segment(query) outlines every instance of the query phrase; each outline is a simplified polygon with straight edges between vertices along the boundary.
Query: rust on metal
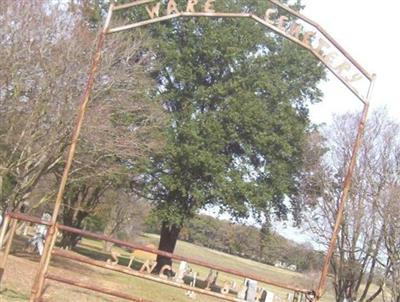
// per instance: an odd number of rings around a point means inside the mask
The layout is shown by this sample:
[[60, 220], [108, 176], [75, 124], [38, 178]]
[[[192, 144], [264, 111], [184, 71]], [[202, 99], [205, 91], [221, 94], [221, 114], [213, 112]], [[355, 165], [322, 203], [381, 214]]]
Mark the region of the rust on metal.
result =
[[[96, 72], [101, 60], [101, 55], [106, 33], [113, 33], [149, 24], [163, 21], [179, 17], [227, 17], [250, 18], [262, 24], [277, 33], [296, 43], [309, 51], [321, 62], [359, 99], [363, 102], [364, 107], [346, 176], [344, 182], [336, 221], [329, 248], [325, 259], [320, 281], [316, 294], [316, 300], [320, 298], [325, 289], [330, 260], [334, 251], [339, 230], [343, 215], [344, 206], [350, 189], [352, 175], [354, 171], [358, 151], [362, 139], [364, 126], [367, 116], [370, 96], [375, 76], [371, 75], [332, 38], [321, 26], [299, 13], [280, 3], [276, 0], [268, 0], [273, 4], [312, 26], [327, 40], [320, 39], [317, 47], [313, 47], [310, 37], [314, 36], [316, 32], [302, 32], [301, 26], [294, 22], [288, 26], [289, 19], [284, 16], [278, 17], [278, 23], [270, 19], [271, 13], [278, 9], [267, 9], [264, 19], [252, 14], [244, 13], [223, 13], [215, 12], [213, 6], [214, 0], [207, 0], [202, 12], [195, 12], [193, 0], [188, 0], [186, 12], [179, 11], [174, 0], [169, 0], [167, 10], [170, 14], [159, 17], [161, 1], [150, 9], [146, 6], [150, 19], [131, 24], [109, 29], [113, 10], [120, 10], [152, 2], [148, 0], [138, 0], [133, 2], [115, 6], [111, 2], [104, 26], [99, 35], [88, 78], [84, 92], [82, 96], [62, 177], [56, 199], [51, 222], [44, 222], [36, 218], [26, 220], [51, 226], [47, 238], [43, 255], [41, 259], [30, 299], [31, 302], [39, 301], [55, 241], [57, 227], [56, 223], [69, 173], [74, 157], [75, 151], [94, 81]], [[308, 294], [309, 291], [271, 281], [258, 276], [244, 274], [240, 272], [212, 265], [198, 260], [190, 259], [161, 251], [130, 244], [103, 236], [60, 225], [60, 229], [107, 241], [113, 242], [122, 246], [139, 249], [179, 260], [183, 260], [195, 264], [243, 277], [247, 277], [271, 285]], [[361, 79], [363, 74], [369, 80], [370, 86], [367, 97], [362, 96], [350, 83]], [[331, 43], [352, 65], [345, 61], [336, 66], [332, 65], [337, 52], [324, 54], [323, 48], [327, 48], [327, 41]], [[48, 279], [71, 284], [73, 281], [47, 274]], [[25, 220], [26, 216], [19, 216], [14, 214], [13, 227], [16, 226], [16, 219]], [[358, 70], [357, 74], [347, 74], [353, 65]], [[6, 252], [11, 247], [12, 235], [7, 243]], [[5, 227], [3, 227], [0, 237], [0, 244], [4, 237]], [[91, 289], [101, 292], [103, 289], [91, 286]], [[79, 284], [84, 288], [88, 288], [86, 284]], [[145, 301], [139, 298], [131, 301]], [[303, 39], [299, 39], [301, 33]]]
[[[363, 102], [365, 101], [363, 97], [351, 83], [363, 79], [363, 75], [370, 82], [372, 77], [352, 56], [318, 24], [299, 13], [275, 0], [271, 0], [270, 2], [313, 27], [316, 31], [305, 31], [301, 25], [284, 15], [280, 16], [276, 21], [270, 18], [279, 9], [273, 8], [268, 8], [263, 19], [253, 14], [246, 13], [226, 12], [215, 12], [212, 6], [213, 1], [209, 1], [202, 7], [202, 11], [196, 11], [194, 6], [198, 2], [193, 0], [187, 0], [186, 11], [180, 10], [174, 0], [170, 0], [166, 3], [167, 7], [163, 16], [159, 16], [162, 2], [160, 1], [151, 7], [146, 5], [149, 19], [122, 26], [111, 28], [107, 33], [113, 33], [154, 23], [184, 16], [187, 17], [228, 17], [251, 18], [312, 52], [323, 64]], [[339, 53], [348, 61], [339, 62], [336, 66], [332, 58]], [[315, 37], [318, 33], [321, 37], [315, 40], [318, 42], [316, 46], [312, 45], [312, 37]], [[325, 53], [325, 50], [329, 49], [331, 45], [339, 52]], [[126, 4], [128, 7], [141, 4], [137, 1], [130, 4]], [[356, 69], [357, 73], [349, 73], [353, 70], [352, 66]]]
[[[61, 205], [67, 181], [72, 164], [77, 144], [84, 118], [87, 106], [89, 102], [90, 96], [94, 83], [96, 72], [101, 59], [101, 54], [103, 47], [107, 30], [110, 23], [114, 4], [111, 2], [104, 26], [99, 35], [88, 78], [84, 92], [82, 96], [78, 112], [77, 114], [75, 126], [72, 135], [71, 142], [68, 153], [66, 162], [62, 176], [54, 207], [51, 220], [52, 226], [56, 223]], [[44, 280], [44, 276], [46, 273], [47, 267], [51, 257], [51, 245], [54, 241], [53, 237], [55, 232], [48, 232], [47, 240], [46, 240], [43, 254], [40, 261], [39, 268], [32, 289], [30, 300], [30, 302], [35, 302], [40, 300]]]
[[80, 281], [72, 280], [52, 274], [46, 274], [45, 278], [49, 280], [51, 280], [70, 285], [91, 290], [116, 297], [128, 300], [128, 301], [141, 302], [150, 302], [152, 301], [148, 300], [130, 295], [115, 290], [103, 288], [92, 284], [88, 284]]
[[142, 26], [159, 22], [175, 18], [179, 16], [181, 14], [172, 14], [170, 15], [159, 17], [152, 19], [147, 20], [138, 22], [131, 24], [117, 27], [109, 29], [107, 32], [108, 33], [114, 33], [130, 29], [136, 28]]
[[86, 231], [71, 227], [63, 225], [59, 225], [59, 230], [74, 233], [83, 236], [105, 241], [111, 242], [115, 244], [123, 247], [127, 247], [132, 249], [136, 249], [144, 251], [162, 256], [181, 261], [183, 261], [223, 272], [241, 277], [248, 278], [273, 286], [293, 291], [296, 291], [304, 293], [308, 293], [310, 290], [288, 285], [273, 281], [257, 275], [245, 273], [236, 270], [230, 269], [216, 265], [211, 264], [203, 261], [181, 256], [163, 251], [136, 244], [125, 242], [120, 240]]
[[8, 215], [9, 217], [28, 222], [45, 225], [49, 226], [53, 225], [51, 221], [43, 220], [37, 217], [24, 214], [16, 212], [12, 212], [8, 213]]
[[90, 99], [90, 94], [92, 90], [94, 83], [95, 77], [101, 58], [101, 54], [104, 44], [108, 25], [111, 19], [111, 16], [113, 4], [111, 4], [109, 12], [107, 17], [105, 26], [99, 35], [91, 67], [85, 89], [83, 94], [81, 100], [76, 119], [75, 126], [73, 130], [70, 147], [68, 152], [67, 159], [64, 169], [56, 199], [54, 207], [51, 221], [53, 224], [56, 222], [64, 193], [71, 166], [72, 166], [74, 156], [82, 126], [87, 107]]
[[[296, 291], [308, 294], [309, 290], [288, 285], [272, 281], [263, 277], [251, 274], [246, 274], [242, 272], [211, 264], [203, 261], [181, 256], [156, 249], [151, 248], [141, 245], [127, 242], [103, 235], [59, 224], [57, 224], [57, 230], [64, 231], [77, 234], [82, 236], [113, 243], [119, 246], [143, 251], [167, 257], [176, 260], [183, 261], [223, 272], [245, 278], [250, 278], [263, 283], [278, 287], [292, 291]], [[49, 225], [51, 224], [51, 222], [42, 220], [38, 218], [24, 214], [18, 213], [9, 213], [11, 218], [15, 218], [19, 220]]]
[[340, 197], [338, 210], [335, 223], [334, 228], [327, 253], [325, 257], [319, 285], [316, 291], [316, 296], [317, 300], [320, 299], [324, 292], [325, 292], [327, 281], [330, 264], [336, 245], [337, 238], [343, 218], [343, 214], [346, 200], [347, 200], [351, 185], [352, 179], [353, 174], [356, 166], [357, 154], [360, 148], [363, 136], [368, 113], [369, 107], [369, 100], [371, 96], [375, 80], [375, 75], [373, 75], [373, 78], [369, 88], [367, 99], [367, 103], [365, 105], [359, 122], [357, 134], [353, 148], [349, 165], [348, 166], [345, 178], [344, 180], [342, 193]]

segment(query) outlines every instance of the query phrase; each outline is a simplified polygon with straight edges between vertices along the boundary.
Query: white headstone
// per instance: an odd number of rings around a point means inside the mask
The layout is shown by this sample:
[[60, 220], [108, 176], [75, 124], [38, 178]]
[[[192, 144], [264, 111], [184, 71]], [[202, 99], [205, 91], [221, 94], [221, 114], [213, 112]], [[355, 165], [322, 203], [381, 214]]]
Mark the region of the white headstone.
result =
[[266, 297], [265, 302], [273, 302], [274, 298], [274, 293], [267, 291], [267, 293]]
[[245, 283], [244, 283], [243, 287], [242, 285], [239, 291], [238, 292], [238, 296], [237, 296], [239, 299], [244, 300], [246, 295], [247, 287]]
[[255, 302], [257, 293], [257, 281], [249, 279], [247, 279], [246, 286], [247, 284], [247, 289], [245, 299], [245, 301], [254, 302]]
[[175, 281], [179, 283], [183, 283], [183, 279], [188, 269], [188, 265], [187, 262], [183, 261], [180, 262], [180, 263], [178, 272], [175, 278]]

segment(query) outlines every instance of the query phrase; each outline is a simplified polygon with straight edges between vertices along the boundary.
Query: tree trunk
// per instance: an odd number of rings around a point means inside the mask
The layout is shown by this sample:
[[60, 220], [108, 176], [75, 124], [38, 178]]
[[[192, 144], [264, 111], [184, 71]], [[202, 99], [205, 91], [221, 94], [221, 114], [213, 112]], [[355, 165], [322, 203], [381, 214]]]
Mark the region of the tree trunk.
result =
[[71, 250], [76, 246], [81, 238], [78, 234], [64, 232], [61, 239], [60, 244], [61, 247], [64, 248]]
[[[69, 211], [65, 214], [63, 216], [63, 221], [64, 225], [70, 226], [76, 228], [81, 229], [81, 227], [83, 220], [87, 217], [88, 213], [82, 211], [74, 210], [73, 212]], [[60, 244], [61, 247], [64, 248], [73, 249], [78, 243], [82, 237], [79, 235], [75, 233], [65, 232], [62, 233], [62, 238]]]
[[[172, 226], [167, 223], [163, 221], [161, 229], [159, 246], [159, 250], [165, 251], [171, 253], [175, 252], [174, 251], [179, 234], [182, 227], [178, 225], [173, 224]], [[168, 265], [172, 266], [172, 259], [168, 257], [157, 255], [157, 265], [154, 271], [159, 272], [164, 265]]]
[[[117, 229], [114, 219], [116, 217], [111, 217], [111, 218], [107, 223], [103, 232], [105, 236], [112, 237], [116, 231]], [[103, 241], [103, 249], [102, 247], [103, 252], [105, 252], [110, 253], [113, 245], [112, 243], [107, 241]]]

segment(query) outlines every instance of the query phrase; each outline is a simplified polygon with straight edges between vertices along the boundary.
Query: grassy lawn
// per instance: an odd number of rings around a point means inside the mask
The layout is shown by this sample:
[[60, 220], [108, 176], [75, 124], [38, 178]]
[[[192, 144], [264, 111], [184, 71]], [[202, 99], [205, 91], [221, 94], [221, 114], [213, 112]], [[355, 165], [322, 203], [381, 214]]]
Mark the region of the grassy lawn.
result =
[[[70, 279], [95, 284], [102, 287], [110, 288], [152, 301], [194, 301], [185, 295], [185, 290], [117, 272], [78, 263], [59, 257], [53, 257], [51, 264], [50, 272]], [[314, 288], [318, 278], [313, 279], [302, 274], [278, 268], [201, 247], [185, 242], [178, 241], [176, 254], [247, 273], [258, 275], [277, 282], [304, 288]], [[39, 257], [34, 255], [21, 252], [21, 238], [16, 239], [13, 255], [9, 257], [3, 284], [0, 291], [0, 301], [27, 301], [30, 293], [30, 289], [38, 264]], [[43, 301], [125, 301], [93, 292], [51, 281], [48, 281]], [[102, 252], [102, 245], [99, 241], [84, 239], [75, 252], [99, 260], [106, 261], [111, 255]], [[260, 285], [275, 294], [274, 302], [285, 301], [288, 291], [275, 287], [264, 285]], [[225, 281], [234, 281], [239, 285], [243, 283], [243, 278], [223, 273], [219, 273], [217, 284], [222, 286]], [[144, 261], [152, 256], [147, 253], [135, 251], [134, 270], [139, 269]], [[114, 246], [112, 250], [121, 253], [119, 265], [127, 266], [131, 251]], [[194, 271], [199, 273], [199, 279], [203, 280], [207, 277], [209, 269], [195, 265], [188, 264]], [[159, 236], [148, 234], [140, 238], [141, 242], [157, 245]], [[195, 301], [203, 302], [221, 301], [215, 298], [198, 294]], [[323, 300], [328, 301], [333, 301], [333, 293], [329, 292]], [[177, 271], [179, 263], [174, 261], [173, 269]]]

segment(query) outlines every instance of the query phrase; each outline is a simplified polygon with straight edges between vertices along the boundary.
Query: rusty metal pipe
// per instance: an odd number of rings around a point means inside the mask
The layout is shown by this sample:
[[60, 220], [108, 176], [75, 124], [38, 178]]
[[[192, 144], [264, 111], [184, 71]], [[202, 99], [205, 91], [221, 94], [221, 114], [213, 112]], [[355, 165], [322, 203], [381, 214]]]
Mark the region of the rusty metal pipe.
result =
[[197, 292], [201, 294], [218, 298], [227, 301], [236, 302], [238, 301], [243, 301], [234, 297], [217, 293], [203, 289], [190, 286], [185, 284], [181, 284], [171, 281], [158, 278], [149, 274], [145, 274], [128, 268], [122, 268], [117, 266], [109, 265], [103, 262], [94, 260], [90, 258], [78, 255], [75, 255], [70, 252], [59, 250], [61, 249], [55, 249], [53, 252], [54, 255], [66, 258], [72, 260], [95, 266], [125, 274], [136, 277], [160, 283], [166, 285]]
[[107, 29], [111, 18], [113, 3], [111, 3], [109, 11], [104, 27], [100, 33], [97, 43], [89, 75], [84, 92], [82, 96], [76, 119], [75, 126], [73, 130], [70, 147], [68, 152], [67, 159], [64, 169], [61, 181], [57, 195], [52, 215], [51, 221], [53, 224], [56, 222], [64, 193], [71, 166], [72, 166], [74, 156], [82, 126], [87, 107], [89, 102], [90, 96], [91, 91], [92, 91], [96, 74], [101, 58], [101, 53], [104, 45]]
[[[182, 16], [235, 17], [244, 17], [251, 18], [266, 26], [309, 50], [323, 63], [333, 72], [336, 77], [346, 85], [364, 104], [364, 109], [360, 122], [357, 137], [353, 149], [352, 155], [343, 186], [343, 191], [341, 197], [336, 221], [329, 249], [326, 256], [319, 286], [317, 292], [317, 299], [321, 296], [326, 284], [326, 280], [328, 272], [330, 260], [333, 254], [343, 214], [344, 204], [348, 196], [352, 176], [355, 166], [357, 153], [360, 146], [361, 141], [368, 110], [370, 94], [375, 77], [371, 75], [352, 57], [318, 24], [275, 0], [268, 0], [271, 2], [314, 27], [344, 55], [364, 76], [370, 80], [370, 89], [366, 99], [362, 96], [326, 63], [323, 58], [307, 45], [298, 41], [264, 20], [256, 16], [242, 13], [178, 13], [115, 28], [108, 30], [109, 25], [114, 7], [111, 3], [104, 27], [99, 37], [94, 58], [92, 62], [92, 66], [80, 106], [65, 167], [57, 196], [53, 213], [50, 225], [54, 226], [56, 222], [61, 204], [68, 176], [72, 163], [80, 131], [91, 91], [93, 87], [95, 73], [101, 57], [101, 49], [104, 43], [105, 34], [124, 30], [170, 19]], [[307, 290], [298, 289], [264, 279], [257, 276], [245, 275], [240, 272], [210, 265], [201, 261], [189, 259], [161, 251], [136, 247], [137, 248], [179, 260], [184, 260], [189, 262], [207, 267], [216, 269], [240, 276], [249, 277], [264, 283], [280, 287], [305, 293]], [[44, 276], [51, 256], [51, 239], [46, 242], [45, 252], [41, 260], [38, 276]], [[151, 2], [146, 0], [140, 0], [135, 2], [117, 7], [117, 9], [122, 9], [149, 2]], [[118, 243], [113, 239], [101, 239], [114, 242], [123, 246], [134, 247], [124, 242]], [[67, 232], [68, 227], [63, 226]], [[70, 227], [69, 231], [73, 232]]]
[[146, 247], [145, 246], [129, 243], [116, 239], [102, 235], [97, 234], [71, 227], [63, 225], [59, 225], [59, 230], [78, 234], [82, 236], [93, 238], [95, 239], [107, 241], [123, 247], [127, 247], [132, 249], [136, 249], [167, 257], [173, 259], [186, 262], [213, 269], [241, 277], [248, 278], [273, 286], [293, 291], [296, 291], [308, 294], [309, 290], [272, 281], [263, 277], [252, 274], [247, 274], [239, 271], [226, 268], [217, 265], [213, 265], [206, 262], [181, 256], [163, 251]]
[[17, 225], [17, 221], [16, 219], [12, 219], [11, 225], [9, 238], [8, 238], [6, 246], [0, 262], [0, 285], [4, 273], [7, 260], [12, 244]]
[[[61, 205], [67, 181], [72, 164], [79, 137], [90, 96], [94, 83], [96, 72], [101, 59], [101, 54], [104, 43], [107, 30], [110, 23], [114, 4], [111, 2], [104, 26], [99, 35], [88, 78], [84, 92], [82, 96], [78, 112], [74, 129], [72, 135], [71, 144], [68, 153], [66, 162], [60, 184], [53, 211], [51, 221], [53, 226], [56, 222]], [[30, 302], [36, 302], [40, 300], [41, 290], [49, 261], [51, 257], [51, 252], [52, 236], [50, 240], [46, 240], [45, 245], [44, 252], [41, 258], [38, 271], [33, 285], [30, 300]]]
[[41, 220], [40, 218], [16, 212], [10, 212], [8, 215], [9, 217], [28, 222], [45, 225], [50, 226], [53, 224], [49, 221], [45, 220]]
[[172, 14], [147, 20], [134, 23], [109, 29], [107, 32], [108, 33], [114, 33], [130, 29], [135, 28], [149, 24], [151, 24], [167, 20], [175, 18], [179, 16], [180, 16], [180, 12], [179, 14]]
[[357, 135], [354, 143], [350, 161], [343, 184], [343, 189], [342, 193], [340, 197], [338, 211], [332, 235], [327, 253], [325, 257], [318, 288], [316, 290], [316, 296], [317, 300], [321, 298], [325, 291], [326, 287], [328, 274], [331, 260], [335, 250], [336, 246], [337, 238], [343, 218], [343, 214], [345, 206], [349, 193], [351, 186], [352, 178], [355, 168], [357, 159], [357, 155], [361, 145], [369, 108], [369, 101], [371, 97], [372, 92], [376, 76], [374, 75], [368, 91], [367, 102], [364, 107], [359, 122]]
[[[82, 236], [104, 241], [110, 242], [123, 247], [140, 250], [159, 255], [171, 258], [176, 260], [183, 261], [205, 267], [218, 270], [223, 272], [241, 277], [253, 279], [263, 283], [289, 290], [305, 293], [309, 292], [309, 290], [295, 287], [288, 285], [272, 281], [257, 275], [243, 273], [239, 271], [225, 268], [217, 265], [213, 265], [202, 261], [178, 255], [136, 244], [126, 242], [103, 235], [94, 233], [71, 227], [59, 224], [57, 224], [58, 230], [74, 233]], [[43, 224], [47, 225], [51, 225], [51, 222], [42, 220], [38, 218], [19, 213], [9, 213], [10, 217], [20, 220]]]

